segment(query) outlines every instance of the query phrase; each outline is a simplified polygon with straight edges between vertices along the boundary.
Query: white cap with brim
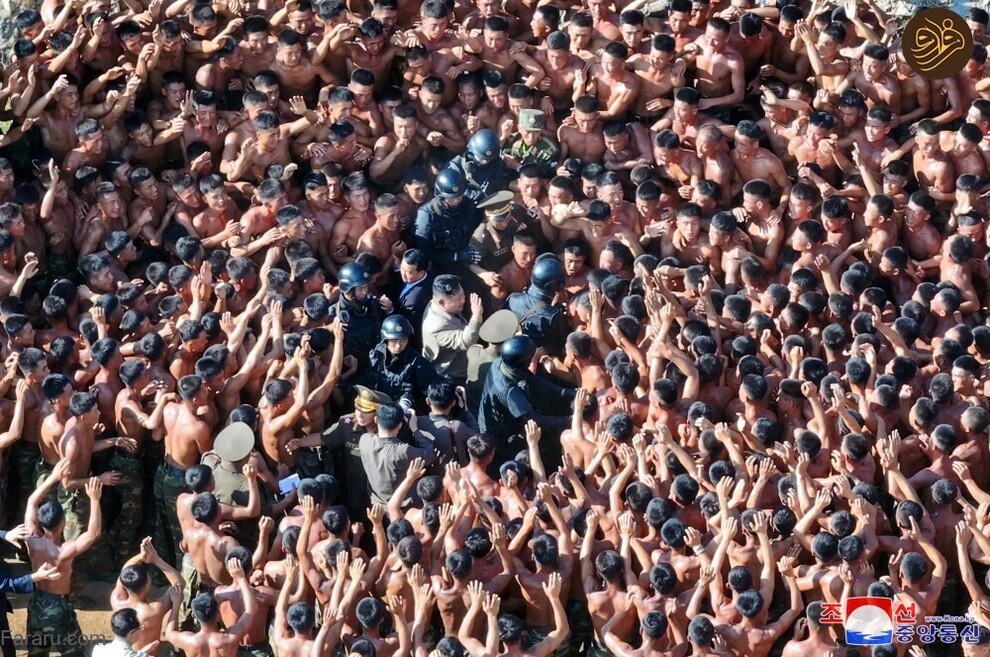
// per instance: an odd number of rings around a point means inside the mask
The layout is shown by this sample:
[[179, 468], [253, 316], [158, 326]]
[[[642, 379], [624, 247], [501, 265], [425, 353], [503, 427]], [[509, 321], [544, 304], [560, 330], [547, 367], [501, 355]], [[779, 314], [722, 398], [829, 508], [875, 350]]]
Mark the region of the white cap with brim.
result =
[[247, 457], [255, 447], [255, 435], [250, 426], [242, 422], [234, 422], [223, 429], [216, 437], [213, 451], [223, 460], [229, 462], [237, 462]]
[[516, 315], [510, 310], [506, 309], [495, 311], [480, 327], [479, 336], [482, 340], [490, 344], [501, 344], [517, 333], [519, 326], [519, 321]]

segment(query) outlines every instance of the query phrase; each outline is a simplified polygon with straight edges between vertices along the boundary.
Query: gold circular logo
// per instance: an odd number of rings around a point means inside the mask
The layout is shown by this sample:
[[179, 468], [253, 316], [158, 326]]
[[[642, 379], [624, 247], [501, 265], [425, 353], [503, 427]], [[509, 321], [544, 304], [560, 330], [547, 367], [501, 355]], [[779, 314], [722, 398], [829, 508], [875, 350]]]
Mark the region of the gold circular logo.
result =
[[974, 41], [970, 27], [960, 15], [950, 10], [942, 8], [929, 8], [921, 11], [908, 22], [903, 35], [902, 44], [903, 53], [906, 60], [917, 73], [931, 79], [944, 79], [956, 75], [964, 68], [972, 54]]

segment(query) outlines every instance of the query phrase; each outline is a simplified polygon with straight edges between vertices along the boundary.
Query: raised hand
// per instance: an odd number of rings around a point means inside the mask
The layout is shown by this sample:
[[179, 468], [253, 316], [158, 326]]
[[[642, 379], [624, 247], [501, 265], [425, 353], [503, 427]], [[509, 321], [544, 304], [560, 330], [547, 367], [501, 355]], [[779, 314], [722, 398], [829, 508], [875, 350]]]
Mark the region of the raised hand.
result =
[[236, 558], [231, 558], [226, 561], [227, 570], [235, 581], [243, 579], [245, 576], [243, 566], [240, 560]]

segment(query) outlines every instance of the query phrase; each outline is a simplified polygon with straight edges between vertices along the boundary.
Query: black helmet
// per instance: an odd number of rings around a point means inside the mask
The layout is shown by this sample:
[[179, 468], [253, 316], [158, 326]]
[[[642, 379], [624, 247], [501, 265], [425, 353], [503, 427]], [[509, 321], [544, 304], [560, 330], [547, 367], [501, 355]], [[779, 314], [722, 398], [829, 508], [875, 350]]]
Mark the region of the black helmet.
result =
[[369, 283], [371, 279], [365, 269], [360, 265], [356, 263], [347, 263], [339, 269], [338, 276], [339, 286], [342, 292], [348, 292], [356, 288]]
[[381, 329], [381, 338], [384, 340], [398, 340], [410, 338], [414, 332], [412, 325], [407, 318], [402, 315], [395, 314], [388, 317], [383, 321]]
[[501, 357], [504, 363], [510, 367], [517, 368], [527, 368], [535, 354], [536, 350], [536, 346], [534, 342], [530, 337], [524, 335], [512, 336], [502, 344], [500, 352]]
[[480, 130], [471, 137], [467, 145], [467, 151], [471, 156], [474, 161], [481, 165], [487, 164], [498, 158], [500, 151], [500, 142], [495, 133], [490, 129], [485, 128]]
[[552, 294], [563, 288], [566, 274], [563, 265], [556, 257], [547, 256], [540, 258], [535, 262], [532, 273], [531, 282], [533, 286], [545, 292]]
[[465, 191], [462, 174], [456, 169], [448, 167], [440, 171], [435, 182], [435, 196], [442, 199], [446, 199], [455, 198], [462, 195]]

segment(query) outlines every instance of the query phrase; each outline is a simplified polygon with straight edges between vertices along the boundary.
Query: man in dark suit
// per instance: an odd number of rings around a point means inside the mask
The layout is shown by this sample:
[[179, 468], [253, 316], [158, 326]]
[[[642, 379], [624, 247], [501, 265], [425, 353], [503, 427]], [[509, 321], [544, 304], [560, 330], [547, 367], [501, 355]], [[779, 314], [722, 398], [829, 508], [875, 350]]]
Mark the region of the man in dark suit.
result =
[[[406, 317], [414, 327], [420, 327], [426, 309], [433, 296], [432, 287], [434, 276], [428, 271], [429, 265], [429, 259], [425, 253], [418, 249], [411, 249], [406, 251], [400, 264], [399, 272], [403, 285], [395, 296], [396, 300], [395, 311]], [[417, 349], [421, 349], [421, 341], [420, 332], [416, 331], [412, 339], [412, 346]]]
[[[7, 615], [14, 610], [6, 597], [7, 593], [26, 594], [34, 591], [34, 583], [41, 580], [56, 580], [62, 577], [56, 566], [51, 564], [43, 564], [35, 573], [12, 578], [5, 562], [0, 561], [0, 647], [3, 657], [15, 657], [15, 647], [10, 630]], [[22, 547], [20, 543], [28, 534], [26, 526], [22, 524], [8, 531], [0, 531], [0, 540], [5, 540], [18, 548]]]

